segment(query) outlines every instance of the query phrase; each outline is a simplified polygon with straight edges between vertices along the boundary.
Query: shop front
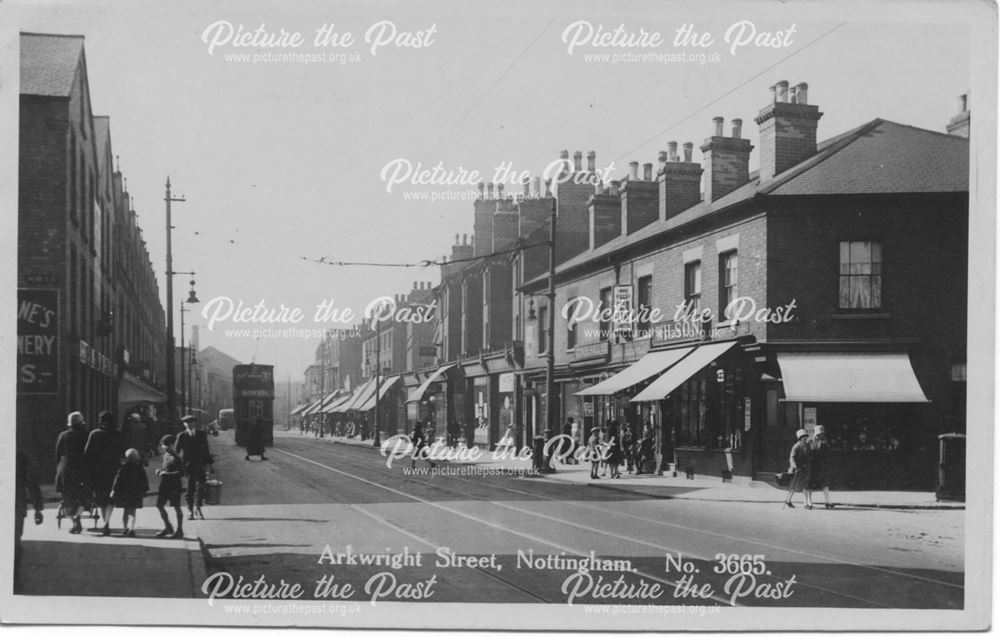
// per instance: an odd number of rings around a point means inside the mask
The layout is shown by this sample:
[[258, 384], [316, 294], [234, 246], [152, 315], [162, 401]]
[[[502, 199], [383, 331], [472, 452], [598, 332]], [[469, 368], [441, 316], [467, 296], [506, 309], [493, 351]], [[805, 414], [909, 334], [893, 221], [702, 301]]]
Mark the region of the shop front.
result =
[[831, 446], [831, 488], [836, 489], [882, 489], [933, 488], [937, 432], [927, 425], [932, 416], [928, 400], [914, 372], [909, 355], [904, 352], [778, 352], [775, 357], [782, 377], [765, 383], [766, 414], [761, 444], [760, 469], [765, 473], [787, 469], [789, 451], [797, 429], [804, 428], [812, 435], [817, 426], [822, 426]]
[[728, 479], [737, 476], [749, 479], [753, 476], [753, 399], [756, 389], [756, 376], [753, 358], [737, 340], [700, 343], [671, 350], [680, 358], [661, 375], [630, 400], [633, 405], [645, 406], [647, 417], [654, 423], [658, 421], [659, 448], [662, 456], [660, 470], [677, 472]]
[[664, 446], [670, 437], [664, 432], [656, 401], [632, 402], [633, 397], [640, 393], [661, 374], [683, 360], [695, 348], [691, 347], [679, 347], [660, 351], [651, 351], [624, 369], [611, 376], [606, 376], [598, 382], [576, 392], [577, 399], [583, 401], [587, 411], [593, 415], [590, 421], [585, 420], [585, 436], [589, 436], [591, 428], [606, 428], [611, 420], [631, 429], [635, 440], [639, 441], [648, 427], [654, 433], [654, 452], [656, 456], [656, 467], [662, 466], [665, 451], [671, 451], [666, 462], [672, 462], [672, 447]]
[[446, 438], [453, 442], [457, 441], [462, 431], [462, 417], [465, 407], [465, 381], [460, 367], [453, 362], [426, 372], [420, 385], [409, 391], [405, 402], [407, 433], [411, 431], [414, 424], [419, 421], [425, 425], [425, 434], [429, 439]]

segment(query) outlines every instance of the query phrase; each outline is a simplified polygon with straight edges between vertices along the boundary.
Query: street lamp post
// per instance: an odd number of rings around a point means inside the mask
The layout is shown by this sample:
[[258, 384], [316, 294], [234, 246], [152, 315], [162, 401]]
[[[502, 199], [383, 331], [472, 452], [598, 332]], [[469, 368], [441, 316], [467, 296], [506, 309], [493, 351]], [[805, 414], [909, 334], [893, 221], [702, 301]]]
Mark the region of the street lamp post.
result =
[[[373, 447], [377, 448], [381, 447], [380, 428], [379, 430], [380, 422], [379, 418], [380, 414], [379, 403], [381, 362], [380, 361], [380, 325], [381, 321], [378, 317], [376, 320], [376, 328], [375, 351], [376, 358], [375, 373], [375, 394], [374, 417], [374, 428]], [[379, 317], [381, 316], [381, 307], [379, 313]]]
[[[181, 353], [180, 357], [181, 367], [180, 371], [181, 387], [181, 410], [182, 414], [186, 414], [190, 405], [188, 398], [193, 389], [190, 373], [193, 359], [188, 357], [187, 366], [187, 372], [185, 372], [185, 360], [186, 356], [185, 341], [184, 314], [191, 311], [183, 306], [200, 302], [194, 289], [195, 281], [192, 279], [190, 283], [191, 288], [187, 299], [182, 299], [180, 303], [180, 317], [181, 321], [180, 330], [180, 349]], [[195, 272], [176, 272], [173, 274], [189, 274], [193, 276]]]
[[166, 408], [168, 421], [172, 421], [176, 418], [175, 407], [175, 373], [173, 319], [172, 264], [172, 252], [171, 233], [172, 229], [171, 212], [171, 203], [176, 202], [185, 202], [185, 197], [172, 197], [170, 180], [168, 175], [166, 182], [166, 187], [164, 200], [166, 207], [165, 213], [166, 223], [166, 296], [167, 318], [166, 353], [167, 357], [166, 374], [167, 372], [166, 387], [167, 395]]
[[180, 411], [183, 417], [187, 412], [187, 407], [185, 379], [185, 353], [184, 330], [184, 316], [189, 310], [185, 309], [183, 300], [179, 303], [180, 311], [180, 371], [179, 375], [180, 381]]

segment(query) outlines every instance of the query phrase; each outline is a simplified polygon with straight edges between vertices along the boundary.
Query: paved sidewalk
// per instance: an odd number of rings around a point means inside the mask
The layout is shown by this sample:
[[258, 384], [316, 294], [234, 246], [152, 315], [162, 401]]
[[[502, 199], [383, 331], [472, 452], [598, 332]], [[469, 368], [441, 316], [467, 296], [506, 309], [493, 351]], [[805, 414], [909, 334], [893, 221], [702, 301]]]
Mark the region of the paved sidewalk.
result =
[[[543, 479], [595, 488], [619, 491], [661, 499], [678, 499], [725, 502], [782, 504], [788, 491], [769, 482], [748, 480], [736, 478], [733, 482], [723, 483], [720, 478], [696, 477], [690, 481], [683, 473], [675, 477], [668, 474], [661, 476], [628, 474], [623, 472], [621, 478], [613, 480], [605, 477], [595, 480], [590, 479], [590, 469], [588, 464], [569, 465], [557, 464], [555, 473], [545, 474]], [[933, 492], [913, 491], [831, 491], [831, 501], [835, 506], [900, 509], [946, 509], [965, 510], [964, 502], [937, 501]], [[474, 464], [496, 468], [520, 469], [529, 472], [531, 461], [509, 460], [495, 461], [490, 452], [484, 452], [481, 459]], [[327, 436], [323, 440], [331, 444], [349, 444], [373, 448], [371, 440], [346, 439], [341, 437]], [[820, 506], [825, 502], [821, 491], [814, 494], [814, 503]], [[794, 500], [797, 507], [802, 506], [803, 496], [797, 493]]]
[[[154, 536], [163, 526], [155, 505], [155, 490], [146, 496], [143, 509], [137, 511], [136, 538], [121, 538], [122, 510], [115, 508], [111, 520], [112, 536], [103, 537], [100, 532], [103, 522], [96, 523], [88, 516], [83, 517], [83, 533], [75, 535], [68, 533], [73, 521], [64, 518], [57, 528], [58, 495], [52, 485], [42, 485], [43, 495], [46, 501], [43, 525], [35, 526], [30, 510], [22, 539], [24, 550], [20, 594], [29, 595], [144, 597], [192, 598], [203, 597], [199, 589], [207, 575], [198, 535], [199, 521], [184, 521], [184, 540], [161, 539]], [[154, 490], [159, 480], [152, 472], [158, 464], [154, 458], [148, 469], [150, 484]], [[206, 507], [206, 515], [210, 515], [211, 507]], [[173, 522], [173, 510], [168, 509]]]

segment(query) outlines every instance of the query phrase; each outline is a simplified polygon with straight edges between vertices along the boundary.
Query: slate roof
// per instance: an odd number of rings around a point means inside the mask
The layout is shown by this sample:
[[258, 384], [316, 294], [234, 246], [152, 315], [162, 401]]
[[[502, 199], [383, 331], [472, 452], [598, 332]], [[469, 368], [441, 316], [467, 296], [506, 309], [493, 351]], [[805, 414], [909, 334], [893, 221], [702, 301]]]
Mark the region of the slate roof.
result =
[[84, 36], [21, 33], [20, 42], [20, 94], [25, 95], [68, 97], [71, 92], [79, 61], [83, 52]]
[[[751, 173], [747, 183], [713, 202], [701, 202], [665, 221], [652, 223], [627, 236], [619, 236], [593, 250], [586, 251], [558, 265], [557, 274], [587, 263], [599, 260], [619, 250], [664, 233], [709, 214], [761, 197], [817, 195], [844, 195], [967, 192], [969, 181], [969, 141], [965, 138], [875, 118], [866, 124], [819, 143], [815, 155], [765, 182], [759, 181], [759, 171]], [[524, 285], [531, 286], [547, 280], [545, 273]]]
[[107, 116], [93, 116], [93, 125], [95, 133], [95, 140], [97, 144], [97, 149], [98, 171], [101, 175], [105, 174], [107, 158], [107, 148], [110, 143], [110, 118]]

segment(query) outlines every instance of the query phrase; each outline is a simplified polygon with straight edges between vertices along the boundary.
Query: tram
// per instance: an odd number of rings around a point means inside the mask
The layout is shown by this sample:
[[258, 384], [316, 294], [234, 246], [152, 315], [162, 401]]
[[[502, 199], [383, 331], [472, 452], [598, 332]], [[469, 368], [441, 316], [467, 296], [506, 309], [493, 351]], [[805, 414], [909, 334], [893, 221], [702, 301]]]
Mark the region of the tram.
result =
[[261, 423], [261, 435], [264, 446], [273, 446], [273, 405], [275, 394], [274, 385], [273, 366], [269, 365], [250, 364], [233, 366], [233, 406], [235, 422], [235, 443], [240, 446], [245, 446], [251, 428], [259, 419]]

